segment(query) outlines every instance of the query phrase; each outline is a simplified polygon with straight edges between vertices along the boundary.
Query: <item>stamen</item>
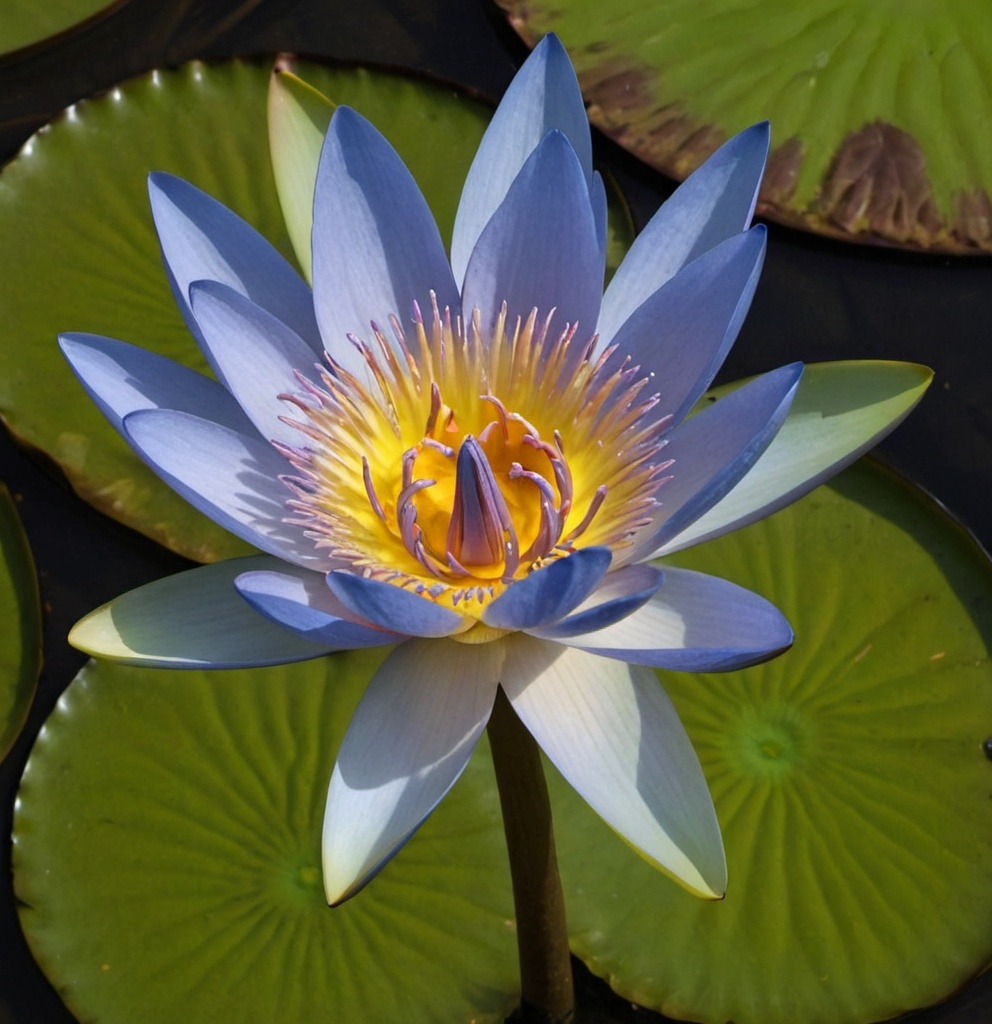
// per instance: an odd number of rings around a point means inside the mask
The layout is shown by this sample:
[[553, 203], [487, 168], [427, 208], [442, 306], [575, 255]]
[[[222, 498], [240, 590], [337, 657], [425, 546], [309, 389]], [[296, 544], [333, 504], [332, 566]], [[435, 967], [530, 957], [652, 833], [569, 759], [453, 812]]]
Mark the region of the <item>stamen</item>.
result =
[[378, 517], [385, 523], [387, 518], [382, 506], [376, 494], [372, 480], [370, 466], [367, 457], [362, 456], [363, 474], [363, 479], [367, 495], [371, 506]]
[[425, 437], [422, 443], [424, 447], [426, 447], [438, 452], [447, 458], [453, 458], [455, 455], [455, 450], [451, 447], [443, 444], [429, 437]]
[[442, 405], [441, 393], [438, 384], [432, 380], [431, 385], [431, 405], [425, 429], [425, 435], [429, 436], [433, 434]]
[[562, 544], [568, 546], [587, 529], [602, 505], [607, 493], [607, 488], [604, 483], [597, 488], [588, 510], [582, 520], [564, 539]]
[[481, 399], [494, 405], [497, 411], [498, 419], [502, 432], [504, 441], [509, 441], [508, 413], [502, 402], [494, 396], [489, 394], [483, 394]]

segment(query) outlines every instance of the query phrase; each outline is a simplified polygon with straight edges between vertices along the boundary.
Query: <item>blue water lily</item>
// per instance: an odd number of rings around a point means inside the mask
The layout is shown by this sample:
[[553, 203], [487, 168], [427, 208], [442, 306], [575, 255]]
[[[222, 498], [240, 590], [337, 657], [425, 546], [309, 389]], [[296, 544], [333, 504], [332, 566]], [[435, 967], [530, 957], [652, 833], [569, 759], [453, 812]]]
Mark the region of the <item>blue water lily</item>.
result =
[[658, 556], [751, 522], [804, 493], [860, 453], [904, 416], [926, 384], [921, 370], [903, 396], [828, 420], [821, 412], [789, 416], [803, 370], [799, 363], [766, 373], [692, 414], [732, 345], [754, 293], [765, 249], [765, 228], [749, 226], [768, 145], [768, 127], [759, 124], [732, 139], [676, 191], [639, 237], [604, 293], [606, 201], [574, 72], [560, 43], [548, 36], [525, 63], [492, 120], [464, 185], [449, 257], [424, 199], [391, 145], [357, 112], [338, 108], [323, 143], [313, 198], [312, 287], [246, 222], [189, 184], [163, 173], [150, 176], [151, 206], [173, 292], [217, 379], [107, 337], [66, 333], [60, 344], [85, 387], [142, 458], [178, 493], [264, 554], [197, 568], [125, 595], [79, 622], [70, 639], [91, 654], [153, 666], [226, 667], [290, 662], [344, 649], [390, 646], [352, 719], [329, 784], [324, 834], [324, 874], [328, 901], [337, 903], [356, 893], [414, 832], [459, 777], [486, 725], [499, 688], [561, 773], [625, 840], [694, 893], [717, 898], [727, 879], [719, 828], [698, 760], [654, 669], [713, 671], [744, 667], [782, 652], [793, 641], [789, 624], [768, 600], [721, 579], [657, 564]]

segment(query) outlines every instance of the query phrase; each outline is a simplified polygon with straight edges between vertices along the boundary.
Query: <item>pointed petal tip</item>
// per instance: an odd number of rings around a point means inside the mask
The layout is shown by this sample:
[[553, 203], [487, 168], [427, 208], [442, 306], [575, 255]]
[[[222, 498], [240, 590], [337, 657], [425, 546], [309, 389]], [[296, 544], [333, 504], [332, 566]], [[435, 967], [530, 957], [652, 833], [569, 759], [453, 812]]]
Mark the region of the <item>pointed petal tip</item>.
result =
[[172, 193], [183, 188], [198, 192], [202, 191], [178, 175], [163, 171], [150, 171], [147, 177], [147, 186], [149, 197], [153, 203], [158, 195], [168, 198], [172, 198]]
[[769, 119], [764, 119], [755, 123], [741, 131], [737, 137], [747, 141], [757, 149], [760, 144], [767, 151], [770, 144], [771, 134], [771, 123]]

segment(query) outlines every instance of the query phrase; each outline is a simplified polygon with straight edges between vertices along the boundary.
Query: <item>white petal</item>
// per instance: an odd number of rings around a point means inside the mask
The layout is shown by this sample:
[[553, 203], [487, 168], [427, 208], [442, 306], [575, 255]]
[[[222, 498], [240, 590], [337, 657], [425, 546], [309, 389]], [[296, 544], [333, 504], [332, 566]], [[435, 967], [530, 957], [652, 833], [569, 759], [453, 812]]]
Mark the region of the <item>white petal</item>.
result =
[[175, 668], [230, 668], [281, 664], [314, 658], [328, 652], [332, 648], [303, 639], [263, 618], [249, 607], [235, 589], [234, 580], [241, 573], [285, 568], [285, 563], [267, 556], [250, 556], [199, 567], [137, 588], [88, 614], [75, 625], [68, 638], [74, 646], [92, 655], [131, 664]]
[[379, 668], [355, 712], [339, 752], [328, 792], [323, 835], [323, 874], [328, 903], [337, 904], [356, 894], [409, 838], [458, 779], [489, 719], [504, 653], [501, 641], [473, 646], [450, 641], [414, 639], [398, 647]]
[[519, 634], [506, 639], [507, 654], [501, 682], [517, 714], [564, 777], [606, 822], [642, 855], [697, 895], [719, 899], [726, 886], [726, 868], [719, 828], [707, 785], [693, 747], [670, 701], [652, 670], [603, 658]]

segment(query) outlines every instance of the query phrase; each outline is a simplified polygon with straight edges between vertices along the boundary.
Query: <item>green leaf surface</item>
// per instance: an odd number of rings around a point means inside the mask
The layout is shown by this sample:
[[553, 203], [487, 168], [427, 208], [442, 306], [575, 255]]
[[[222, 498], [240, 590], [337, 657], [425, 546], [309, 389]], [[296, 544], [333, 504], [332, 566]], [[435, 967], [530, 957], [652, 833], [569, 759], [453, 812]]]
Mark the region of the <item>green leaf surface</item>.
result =
[[516, 961], [510, 890], [498, 808], [487, 756], [478, 756], [437, 812], [367, 890], [338, 909], [325, 906], [320, 872], [320, 836], [326, 788], [338, 745], [362, 690], [382, 654], [343, 654], [291, 667], [219, 673], [157, 671], [91, 662], [67, 689], [39, 737], [22, 781], [15, 824], [15, 874], [23, 927], [36, 957], [78, 1018], [103, 1024], [217, 1024], [303, 1024], [307, 1021], [500, 1023], [517, 998]]
[[771, 119], [772, 152], [759, 211], [792, 225], [856, 240], [952, 252], [992, 252], [992, 103], [992, 6], [985, 0], [947, 0], [941, 3], [864, 3], [854, 0], [674, 0], [614, 0], [607, 19], [599, 0], [499, 0], [519, 32], [531, 43], [550, 30], [559, 34], [574, 59], [593, 122], [638, 156], [674, 177], [684, 177], [724, 139], [758, 120]]
[[36, 688], [42, 661], [42, 641], [40, 600], [33, 560], [12, 499], [6, 488], [0, 485], [0, 621], [2, 625], [0, 647], [0, 760], [6, 755], [23, 727]]
[[108, 8], [116, 5], [120, 0], [42, 0], [4, 0], [0, 14], [0, 54], [12, 52], [42, 41], [66, 30]]
[[768, 664], [728, 675], [660, 674], [700, 755], [723, 830], [729, 869], [728, 896], [719, 904], [696, 901], [655, 872], [605, 829], [559, 778], [553, 785], [559, 850], [574, 950], [624, 996], [674, 1017], [719, 1024], [849, 1024], [879, 1020], [938, 1001], [969, 980], [992, 960], [992, 765], [982, 748], [992, 729], [992, 675], [990, 667], [992, 568], [986, 555], [936, 504], [887, 471], [863, 462], [774, 517], [665, 560], [726, 577], [768, 596], [788, 615], [797, 635], [793, 650]]
[[[216, 65], [195, 63], [135, 80], [97, 99], [78, 103], [32, 139], [0, 175], [0, 232], [22, 243], [0, 249], [0, 413], [19, 437], [49, 454], [63, 469], [77, 492], [103, 511], [190, 558], [207, 562], [250, 552], [247, 546], [197, 513], [152, 474], [106, 422], [71, 373], [55, 343], [58, 332], [79, 331], [108, 335], [145, 347], [205, 372], [208, 366], [183, 324], [169, 290], [148, 206], [145, 178], [152, 169], [176, 173], [212, 194], [252, 223], [291, 260], [293, 252], [274, 184], [265, 125], [270, 66], [227, 61]], [[293, 66], [315, 89], [367, 115], [397, 148], [424, 191], [445, 238], [449, 238], [462, 183], [490, 115], [489, 109], [452, 89], [393, 74], [296, 62]], [[633, 236], [628, 215], [614, 197], [609, 252], [614, 266]]]

